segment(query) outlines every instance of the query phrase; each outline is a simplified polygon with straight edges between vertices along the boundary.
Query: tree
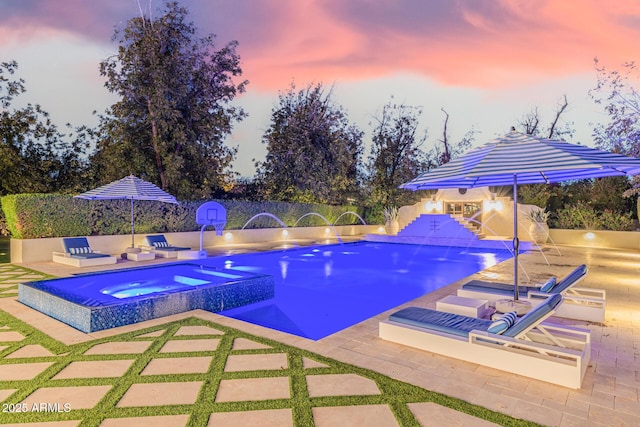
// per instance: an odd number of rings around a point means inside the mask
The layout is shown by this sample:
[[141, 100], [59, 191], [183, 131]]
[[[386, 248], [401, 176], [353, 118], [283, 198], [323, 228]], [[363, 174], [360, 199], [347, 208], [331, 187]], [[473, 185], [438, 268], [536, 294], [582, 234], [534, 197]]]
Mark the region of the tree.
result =
[[356, 198], [359, 190], [359, 172], [358, 168], [362, 151], [362, 131], [350, 123], [344, 109], [332, 100], [332, 90], [326, 92], [322, 84], [309, 85], [304, 89], [297, 91], [293, 83], [287, 91], [279, 95], [278, 105], [272, 109], [271, 124], [263, 136], [263, 143], [267, 145], [267, 154], [264, 162], [255, 163], [265, 198], [277, 200], [337, 204], [347, 203], [350, 198]]
[[437, 141], [443, 146], [436, 145], [427, 155], [430, 168], [440, 166], [447, 163], [470, 148], [475, 137], [475, 131], [473, 128], [465, 134], [463, 138], [456, 143], [451, 143], [448, 129], [449, 115], [447, 111], [443, 108], [441, 110], [445, 115], [445, 119], [443, 125], [443, 129], [442, 138]]
[[25, 108], [17, 109], [11, 108], [14, 98], [26, 92], [24, 79], [12, 80], [10, 76], [18, 70], [17, 61], [0, 62], [0, 195], [21, 193], [52, 192], [74, 188], [86, 165], [82, 158], [85, 148], [81, 139], [77, 139], [70, 142], [64, 140], [64, 136], [51, 121], [48, 113], [39, 105], [27, 104]]
[[427, 163], [425, 155], [420, 148], [427, 138], [426, 131], [421, 136], [418, 130], [419, 118], [422, 113], [422, 108], [400, 104], [396, 104], [392, 100], [384, 105], [379, 115], [374, 118], [375, 124], [372, 140], [373, 144], [368, 164], [368, 182], [371, 195], [369, 199], [373, 206], [379, 208], [390, 206], [399, 206], [414, 202], [415, 196], [411, 191], [398, 189], [401, 184], [414, 178], [427, 169]]
[[97, 151], [92, 160], [98, 181], [107, 182], [132, 173], [153, 181], [180, 199], [208, 198], [224, 188], [231, 179], [230, 165], [237, 151], [224, 145], [224, 139], [231, 133], [233, 123], [245, 117], [244, 110], [229, 105], [237, 94], [244, 92], [247, 80], [236, 84], [233, 78], [241, 75], [240, 58], [236, 52], [237, 42], [233, 41], [216, 51], [214, 34], [197, 39], [195, 25], [187, 20], [189, 12], [174, 1], [167, 1], [162, 15], [157, 19], [142, 15], [129, 20], [123, 31], [116, 30], [114, 37], [120, 44], [118, 52], [100, 63], [100, 74], [107, 77], [106, 88], [121, 98], [101, 118], [100, 128], [97, 133]]
[[573, 122], [564, 122], [563, 115], [566, 112], [569, 105], [566, 95], [564, 95], [562, 101], [558, 102], [553, 119], [545, 131], [539, 128], [542, 119], [537, 106], [528, 113], [523, 116], [516, 126], [525, 134], [552, 139], [564, 140], [573, 136], [575, 132], [573, 126]]
[[594, 141], [599, 148], [640, 158], [640, 94], [631, 84], [632, 80], [640, 81], [640, 74], [634, 61], [623, 64], [623, 70], [608, 71], [604, 66], [600, 66], [597, 57], [594, 61], [597, 74], [597, 86], [588, 92], [596, 104], [603, 105], [605, 111], [609, 117], [609, 123], [605, 125], [601, 124], [596, 125], [593, 133]]
[[[633, 86], [632, 81], [640, 82], [640, 73], [635, 62], [627, 62], [622, 65], [622, 70], [609, 71], [604, 66], [600, 66], [599, 62], [596, 57], [593, 63], [597, 74], [597, 86], [588, 93], [597, 105], [603, 105], [606, 112], [609, 117], [609, 121], [606, 125], [600, 124], [595, 125], [593, 136], [597, 147], [602, 149], [636, 157], [640, 157], [640, 92]], [[640, 196], [640, 180], [638, 177], [634, 177], [632, 187], [623, 193], [624, 197]], [[638, 197], [636, 203], [636, 214], [640, 219], [640, 197]]]

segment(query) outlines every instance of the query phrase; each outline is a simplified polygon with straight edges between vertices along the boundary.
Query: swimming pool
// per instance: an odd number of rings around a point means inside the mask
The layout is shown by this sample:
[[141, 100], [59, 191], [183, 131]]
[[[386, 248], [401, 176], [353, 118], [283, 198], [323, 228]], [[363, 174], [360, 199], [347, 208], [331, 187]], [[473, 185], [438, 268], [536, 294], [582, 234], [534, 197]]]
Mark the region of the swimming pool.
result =
[[220, 314], [281, 331], [316, 340], [320, 339], [496, 264], [511, 257], [512, 253], [507, 250], [365, 242], [359, 242], [274, 252], [256, 253], [217, 257], [200, 261], [207, 266], [274, 276], [275, 297], [269, 300], [222, 312]]

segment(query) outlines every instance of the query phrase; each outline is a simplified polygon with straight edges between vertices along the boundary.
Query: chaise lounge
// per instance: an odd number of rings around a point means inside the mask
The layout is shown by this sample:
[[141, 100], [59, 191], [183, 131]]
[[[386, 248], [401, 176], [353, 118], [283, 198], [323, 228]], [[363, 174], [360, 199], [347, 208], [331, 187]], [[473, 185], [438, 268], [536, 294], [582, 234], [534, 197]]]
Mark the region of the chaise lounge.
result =
[[153, 252], [159, 257], [166, 258], [178, 258], [178, 251], [187, 251], [192, 249], [188, 247], [183, 247], [173, 246], [168, 243], [164, 235], [151, 235], [145, 237], [145, 245], [141, 246], [141, 249]]
[[[574, 286], [585, 277], [589, 269], [585, 264], [579, 266], [565, 277], [557, 281], [554, 276], [541, 286], [519, 286], [519, 294], [535, 306], [554, 294], [562, 294], [565, 300], [562, 306], [556, 312], [556, 316], [571, 319], [603, 323], [605, 319], [606, 297], [605, 290]], [[463, 285], [457, 292], [457, 296], [489, 300], [491, 305], [500, 299], [513, 298], [514, 285], [474, 280]]]
[[64, 252], [53, 252], [52, 257], [53, 262], [64, 264], [77, 267], [83, 267], [113, 264], [117, 263], [117, 257], [95, 251], [91, 248], [86, 237], [73, 237], [71, 238], [63, 238], [62, 241]]
[[562, 295], [554, 294], [542, 302], [517, 321], [515, 314], [508, 314], [498, 321], [481, 319], [417, 307], [408, 307], [392, 314], [388, 320], [379, 322], [379, 335], [382, 339], [442, 355], [579, 390], [590, 359], [591, 344], [589, 330], [543, 323], [545, 319], [553, 315], [564, 299]]

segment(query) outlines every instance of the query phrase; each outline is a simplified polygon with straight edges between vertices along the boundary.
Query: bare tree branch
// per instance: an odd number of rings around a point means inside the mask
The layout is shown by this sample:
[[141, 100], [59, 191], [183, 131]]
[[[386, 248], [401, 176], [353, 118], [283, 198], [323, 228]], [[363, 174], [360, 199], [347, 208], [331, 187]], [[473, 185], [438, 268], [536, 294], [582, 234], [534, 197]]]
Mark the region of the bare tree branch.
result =
[[568, 102], [566, 94], [562, 97], [564, 98], [564, 103], [556, 110], [556, 114], [554, 119], [551, 124], [549, 131], [548, 138], [553, 138], [556, 130], [556, 126], [561, 116], [564, 112], [568, 106]]

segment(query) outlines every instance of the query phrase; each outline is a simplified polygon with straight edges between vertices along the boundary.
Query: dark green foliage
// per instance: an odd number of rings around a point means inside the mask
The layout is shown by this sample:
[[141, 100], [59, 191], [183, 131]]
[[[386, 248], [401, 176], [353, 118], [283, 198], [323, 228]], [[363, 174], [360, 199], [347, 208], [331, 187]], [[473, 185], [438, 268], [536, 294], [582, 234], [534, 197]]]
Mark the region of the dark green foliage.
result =
[[48, 113], [39, 105], [28, 104], [21, 108], [11, 107], [14, 98], [26, 92], [23, 79], [13, 80], [9, 78], [19, 69], [16, 61], [0, 63], [0, 195], [22, 193], [55, 192], [75, 187], [86, 166], [81, 158], [85, 145], [81, 136], [70, 142], [65, 141], [65, 137], [51, 121]]
[[591, 206], [580, 202], [572, 205], [569, 205], [563, 209], [558, 210], [555, 215], [555, 220], [552, 220], [552, 225], [557, 228], [566, 229], [605, 230], [620, 231], [629, 231], [633, 229], [635, 222], [632, 217], [631, 212], [621, 213], [610, 210], [598, 211]]
[[[21, 239], [51, 237], [130, 234], [131, 230], [131, 202], [127, 200], [92, 201], [74, 198], [66, 195], [22, 194], [5, 196], [0, 199], [9, 230], [13, 238]], [[281, 202], [258, 202], [218, 200], [227, 210], [227, 229], [254, 228], [282, 227], [277, 221], [267, 216], [260, 216], [246, 224], [253, 216], [265, 212], [272, 214], [279, 218], [288, 226], [322, 226], [328, 223], [314, 214], [300, 219], [305, 214], [312, 212], [324, 216], [332, 225], [343, 212], [351, 211], [363, 216], [362, 210], [353, 206], [335, 206]], [[196, 201], [182, 202], [177, 205], [151, 201], [134, 201], [135, 232], [143, 234], [152, 233], [198, 231], [201, 226], [195, 223], [195, 212], [202, 202]], [[341, 217], [337, 225], [362, 224], [355, 215], [348, 214]]]
[[262, 192], [265, 199], [312, 203], [346, 204], [349, 198], [357, 198], [359, 191], [359, 164], [362, 151], [362, 132], [355, 126], [350, 124], [346, 113], [342, 107], [334, 103], [331, 92], [325, 93], [323, 85], [317, 84], [298, 91], [293, 84], [289, 90], [279, 95], [279, 104], [272, 110], [270, 126], [262, 137], [267, 147], [266, 161], [257, 164], [259, 180], [262, 184]]
[[237, 94], [244, 92], [246, 80], [236, 84], [233, 79], [241, 75], [240, 58], [236, 52], [237, 42], [231, 42], [221, 48], [216, 48], [214, 35], [196, 39], [197, 29], [188, 19], [187, 9], [172, 1], [165, 1], [164, 10], [153, 16], [132, 17], [121, 31], [116, 31], [114, 38], [120, 44], [118, 53], [100, 63], [100, 75], [107, 77], [106, 88], [121, 98], [101, 119], [100, 127], [93, 134], [97, 140], [97, 151], [92, 160], [95, 184], [105, 184], [130, 173], [157, 184], [164, 190], [181, 199], [206, 199], [224, 191], [234, 174], [229, 170], [237, 149], [224, 146], [224, 139], [231, 133], [233, 124], [245, 116], [243, 109], [229, 105]]
[[91, 230], [89, 219], [89, 206], [81, 200], [62, 195], [40, 194], [22, 194], [18, 195], [11, 195], [2, 197], [2, 206], [7, 222], [12, 237], [21, 239], [63, 236], [74, 236], [89, 235]]
[[[326, 221], [315, 215], [310, 215], [300, 219], [303, 215], [313, 212], [324, 216], [332, 225], [343, 212], [351, 211], [363, 216], [362, 209], [352, 206], [331, 206], [327, 205], [284, 202], [257, 202], [235, 201], [219, 201], [227, 210], [228, 221], [226, 228], [231, 229], [241, 229], [252, 217], [263, 212], [270, 213], [276, 216], [288, 226], [294, 226], [297, 221], [297, 226], [320, 226], [327, 225]], [[260, 216], [251, 221], [245, 228], [257, 228], [276, 227], [280, 226], [276, 220], [267, 216]], [[337, 225], [356, 224], [361, 224], [360, 220], [353, 215], [349, 214], [341, 217]]]
[[1, 197], [0, 200], [0, 236], [9, 236], [10, 234], [8, 227], [6, 218], [3, 210], [1, 204]]
[[371, 193], [368, 199], [374, 210], [377, 219], [383, 208], [389, 206], [399, 206], [415, 203], [422, 195], [418, 193], [397, 188], [402, 184], [414, 178], [427, 169], [428, 164], [425, 154], [420, 148], [426, 139], [426, 132], [420, 136], [418, 130], [419, 118], [422, 113], [420, 108], [389, 102], [383, 108], [380, 116], [375, 118], [377, 122], [373, 132], [373, 145], [367, 169], [368, 173], [367, 182]]

